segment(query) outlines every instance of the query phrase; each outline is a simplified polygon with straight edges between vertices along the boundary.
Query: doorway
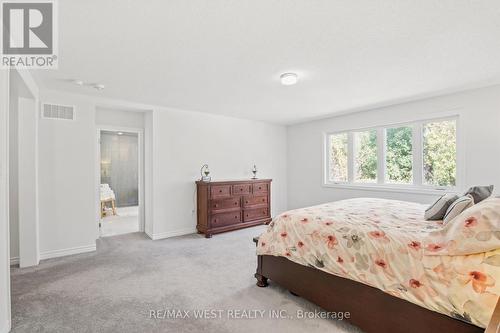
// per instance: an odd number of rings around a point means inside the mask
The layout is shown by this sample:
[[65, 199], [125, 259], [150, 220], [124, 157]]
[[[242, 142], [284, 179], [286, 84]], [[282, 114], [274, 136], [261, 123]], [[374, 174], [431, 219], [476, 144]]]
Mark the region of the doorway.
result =
[[142, 166], [142, 130], [132, 129], [100, 128], [99, 133], [99, 193], [100, 198], [99, 213], [99, 237], [106, 237], [144, 231], [142, 215]]

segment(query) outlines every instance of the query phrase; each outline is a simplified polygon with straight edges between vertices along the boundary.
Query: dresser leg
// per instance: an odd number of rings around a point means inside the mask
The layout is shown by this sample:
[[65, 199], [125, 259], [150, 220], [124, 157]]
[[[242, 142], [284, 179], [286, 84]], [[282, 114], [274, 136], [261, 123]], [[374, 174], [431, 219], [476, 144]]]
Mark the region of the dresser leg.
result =
[[254, 275], [257, 280], [256, 286], [257, 285], [259, 287], [267, 287], [268, 285], [268, 278], [265, 277], [257, 273]]
[[205, 238], [212, 238], [212, 234], [207, 233], [206, 235], [205, 233]]

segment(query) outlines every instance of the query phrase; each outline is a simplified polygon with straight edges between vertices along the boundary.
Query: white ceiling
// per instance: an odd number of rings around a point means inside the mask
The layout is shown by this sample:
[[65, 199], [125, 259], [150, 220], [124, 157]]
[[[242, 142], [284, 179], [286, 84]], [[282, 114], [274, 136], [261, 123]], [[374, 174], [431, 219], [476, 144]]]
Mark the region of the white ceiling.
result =
[[[465, 89], [500, 83], [500, 0], [425, 0], [413, 1], [391, 0], [225, 0], [153, 0], [143, 1], [59, 0], [59, 69], [55, 71], [37, 71], [36, 76], [42, 87], [115, 98], [129, 101], [280, 123], [289, 123]], [[99, 93], [92, 88], [72, 86], [68, 78], [103, 83], [107, 88]], [[291, 71], [299, 74], [299, 83], [294, 86], [282, 86], [279, 82], [279, 74]]]

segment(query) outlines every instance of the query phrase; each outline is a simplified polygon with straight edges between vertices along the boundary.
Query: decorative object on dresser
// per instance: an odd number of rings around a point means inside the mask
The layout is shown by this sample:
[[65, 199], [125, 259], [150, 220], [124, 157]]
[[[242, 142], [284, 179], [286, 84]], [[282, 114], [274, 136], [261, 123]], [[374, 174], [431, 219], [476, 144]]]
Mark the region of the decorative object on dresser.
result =
[[257, 179], [257, 170], [258, 172], [256, 165], [254, 164], [252, 171], [253, 175], [252, 179]]
[[270, 213], [271, 195], [271, 179], [253, 180], [215, 181], [210, 182], [196, 181], [197, 187], [197, 229], [199, 233], [205, 234], [205, 238], [210, 238], [214, 234], [267, 223], [271, 221]]
[[209, 167], [207, 164], [205, 164], [201, 167], [200, 172], [201, 176], [200, 180], [205, 182], [209, 182], [211, 181], [211, 177], [208, 175], [210, 174]]

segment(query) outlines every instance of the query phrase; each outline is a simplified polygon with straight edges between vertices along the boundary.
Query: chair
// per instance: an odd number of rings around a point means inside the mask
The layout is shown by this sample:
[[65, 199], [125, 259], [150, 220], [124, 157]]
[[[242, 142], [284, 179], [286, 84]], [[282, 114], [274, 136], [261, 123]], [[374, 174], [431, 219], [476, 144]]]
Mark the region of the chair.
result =
[[106, 213], [106, 205], [107, 203], [111, 203], [111, 207], [112, 209], [113, 215], [117, 215], [116, 210], [115, 196], [114, 191], [110, 188], [109, 184], [101, 184], [100, 187], [100, 191], [101, 213], [101, 218], [105, 217]]

